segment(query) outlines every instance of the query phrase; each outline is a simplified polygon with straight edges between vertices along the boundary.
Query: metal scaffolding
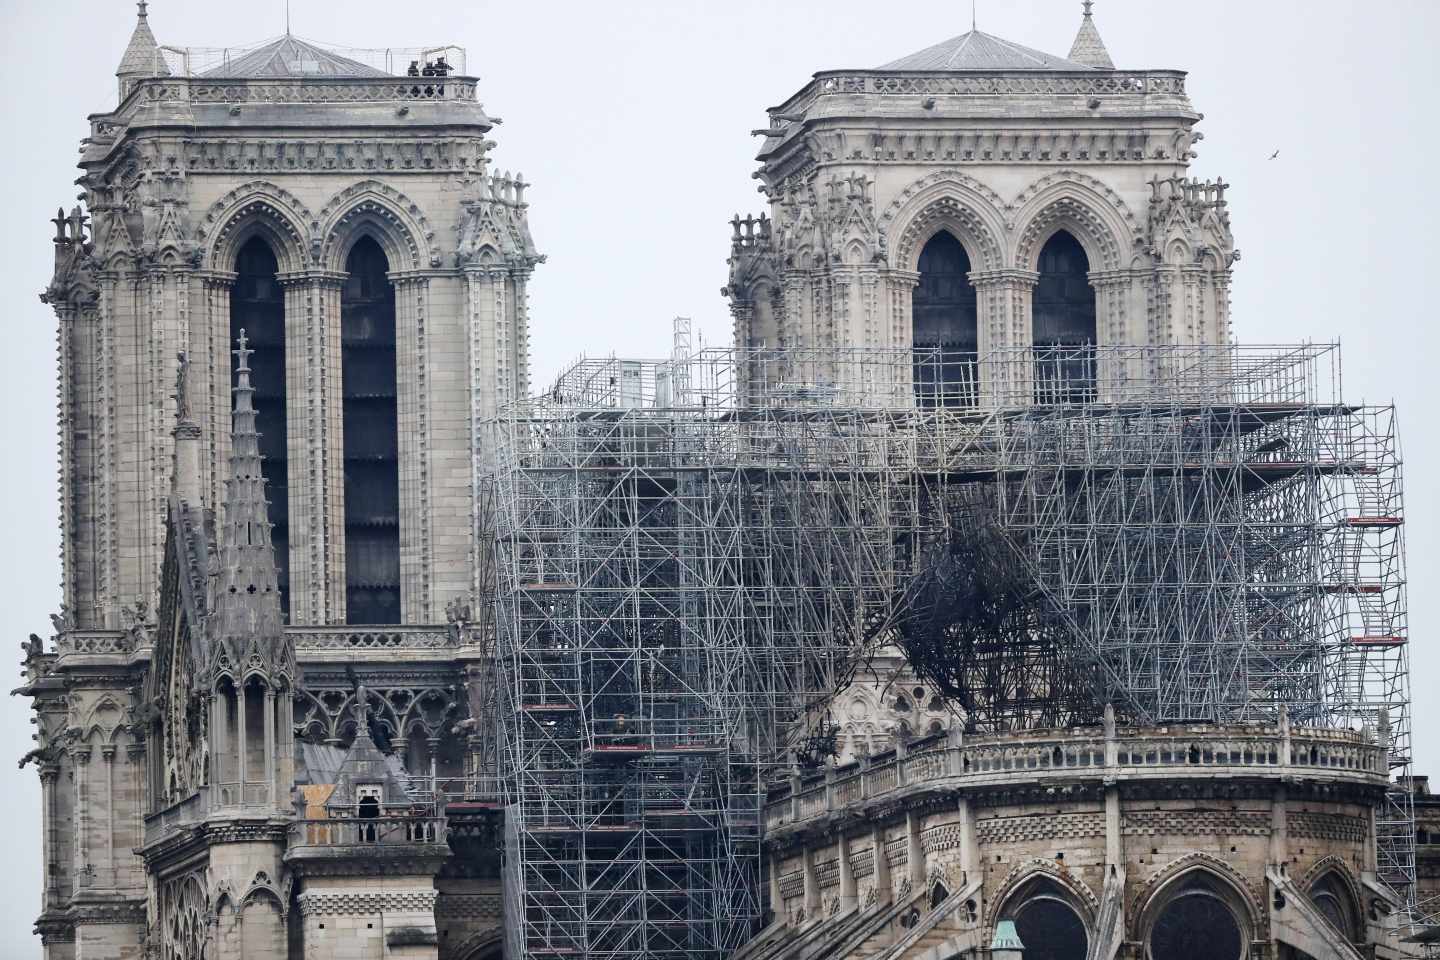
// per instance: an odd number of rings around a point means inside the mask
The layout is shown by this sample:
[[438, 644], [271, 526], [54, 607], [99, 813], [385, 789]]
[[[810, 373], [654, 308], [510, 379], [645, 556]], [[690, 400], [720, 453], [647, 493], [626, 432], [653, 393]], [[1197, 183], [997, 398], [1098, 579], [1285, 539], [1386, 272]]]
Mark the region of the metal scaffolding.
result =
[[[682, 331], [668, 360], [581, 360], [542, 395], [503, 413], [495, 425], [495, 643], [499, 758], [506, 805], [506, 922], [510, 956], [719, 957], [746, 939], [760, 914], [759, 815], [765, 784], [792, 764], [796, 747], [874, 645], [900, 642], [935, 558], [981, 508], [1038, 597], [1035, 631], [1048, 639], [1005, 654], [1045, 662], [969, 673], [991, 687], [973, 702], [1023, 705], [984, 722], [1034, 726], [1112, 705], [1131, 722], [1262, 720], [1287, 712], [1295, 723], [1369, 727], [1390, 738], [1392, 765], [1403, 774], [1410, 751], [1399, 466], [1391, 409], [1345, 406], [1339, 396], [1338, 353], [1331, 347], [1112, 347], [1002, 352], [957, 360], [926, 352], [690, 350]], [[1404, 891], [1414, 882], [1410, 794], [1399, 788], [1381, 818], [1381, 875]], [[976, 644], [974, 657], [991, 656], [1000, 644]]]

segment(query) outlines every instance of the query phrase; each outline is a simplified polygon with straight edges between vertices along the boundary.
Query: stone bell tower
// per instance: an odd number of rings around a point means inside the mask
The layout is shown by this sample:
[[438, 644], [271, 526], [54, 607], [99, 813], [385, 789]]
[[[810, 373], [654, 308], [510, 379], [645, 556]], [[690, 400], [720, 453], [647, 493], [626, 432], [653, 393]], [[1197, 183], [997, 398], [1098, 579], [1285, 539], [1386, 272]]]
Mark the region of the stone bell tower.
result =
[[[451, 737], [468, 652], [451, 612], [472, 609], [481, 576], [476, 475], [488, 459], [484, 423], [503, 404], [529, 393], [527, 282], [540, 261], [528, 228], [526, 186], [522, 178], [492, 171], [494, 123], [479, 102], [463, 49], [454, 46], [342, 53], [290, 36], [220, 51], [162, 46], [143, 3], [117, 72], [118, 102], [91, 115], [81, 146], [82, 203], [54, 218], [54, 275], [42, 298], [57, 316], [63, 607], [54, 617], [53, 643], [27, 644], [25, 691], [38, 713], [35, 751], [44, 794], [44, 904], [37, 925], [50, 958], [284, 956], [285, 918], [300, 908], [286, 845], [315, 838], [296, 831], [293, 787], [334, 773], [321, 762], [352, 736], [337, 705], [355, 695], [344, 666], [356, 666], [376, 678], [378, 704], [390, 710], [391, 731], [414, 770], [459, 770], [466, 747]], [[295, 744], [296, 698], [306, 694], [310, 767]], [[431, 912], [482, 914], [463, 897]], [[444, 849], [444, 834], [431, 829], [421, 839]]]
[[975, 29], [875, 68], [821, 71], [768, 116], [756, 174], [769, 200], [768, 213], [734, 221], [728, 295], [738, 347], [781, 349], [938, 350], [949, 358], [938, 376], [958, 382], [935, 384], [943, 404], [983, 402], [1009, 389], [995, 382], [974, 384], [974, 360], [996, 377], [1011, 352], [1096, 349], [1114, 345], [1214, 344], [1228, 342], [1230, 269], [1239, 256], [1230, 233], [1224, 183], [1189, 179], [1200, 116], [1186, 94], [1184, 71], [1115, 69], [1088, 4], [1069, 57], [1054, 56]]
[[406, 54], [384, 51], [354, 59], [287, 35], [259, 46], [217, 53], [159, 46], [142, 1], [135, 30], [118, 69], [120, 103], [91, 117], [80, 163], [85, 203], [57, 221], [55, 279], [44, 296], [59, 316], [65, 617], [78, 629], [119, 629], [122, 607], [157, 597], [170, 444], [166, 397], [177, 353], [192, 356], [195, 417], [206, 442], [199, 464], [206, 503], [219, 504], [228, 448], [232, 341], [241, 326], [249, 328], [258, 371], [255, 399], [271, 492], [282, 604], [288, 623], [297, 625], [435, 623], [450, 602], [475, 592], [473, 473], [482, 442], [477, 425], [499, 404], [528, 392], [527, 279], [540, 258], [529, 236], [523, 180], [490, 171], [492, 121], [478, 102], [459, 47], [428, 51], [439, 65], [407, 77]]

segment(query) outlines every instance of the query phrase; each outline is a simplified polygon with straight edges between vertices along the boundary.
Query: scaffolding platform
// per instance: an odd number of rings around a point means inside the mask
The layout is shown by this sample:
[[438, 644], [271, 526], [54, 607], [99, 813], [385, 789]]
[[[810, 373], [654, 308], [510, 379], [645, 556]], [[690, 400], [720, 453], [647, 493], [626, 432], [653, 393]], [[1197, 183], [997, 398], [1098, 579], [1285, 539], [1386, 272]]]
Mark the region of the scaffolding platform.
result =
[[[1010, 349], [967, 359], [975, 379], [963, 395], [931, 393], [947, 358], [930, 350], [692, 350], [681, 334], [669, 358], [580, 360], [541, 395], [501, 411], [494, 423], [496, 717], [506, 813], [507, 956], [547, 956], [561, 938], [596, 960], [719, 960], [749, 937], [764, 909], [758, 842], [765, 785], [789, 774], [800, 742], [814, 733], [867, 650], [897, 640], [897, 625], [939, 548], [984, 520], [1032, 585], [1045, 646], [978, 645], [976, 656], [1001, 658], [1035, 688], [980, 704], [971, 720], [1008, 730], [1098, 716], [1106, 703], [1135, 724], [1276, 722], [1384, 729], [1403, 778], [1411, 739], [1400, 466], [1392, 408], [1347, 404], [1339, 392], [1339, 353], [1333, 346], [1087, 346], [1069, 356]], [[1396, 787], [1378, 816], [1380, 877], [1403, 893], [1414, 887], [1413, 811], [1407, 789]], [[639, 796], [684, 796], [688, 814], [626, 816], [624, 830], [587, 815], [624, 776]], [[683, 861], [684, 935], [649, 920], [675, 910], [672, 895], [641, 882], [647, 870]], [[598, 882], [584, 853], [593, 841], [620, 847]], [[563, 812], [564, 831], [524, 818], [530, 806]]]

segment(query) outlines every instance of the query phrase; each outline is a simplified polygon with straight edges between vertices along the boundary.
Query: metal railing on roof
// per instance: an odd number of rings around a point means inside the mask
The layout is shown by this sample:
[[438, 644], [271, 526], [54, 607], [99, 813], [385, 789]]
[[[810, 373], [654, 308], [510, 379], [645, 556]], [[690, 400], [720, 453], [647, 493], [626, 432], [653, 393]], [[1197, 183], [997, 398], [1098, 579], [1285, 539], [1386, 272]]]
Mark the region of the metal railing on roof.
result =
[[[307, 40], [303, 42], [336, 56], [345, 58], [392, 76], [405, 76], [411, 64], [415, 63], [421, 68], [441, 58], [449, 65], [449, 76], [468, 76], [467, 50], [459, 45], [445, 45], [414, 47], [362, 48], [346, 47]], [[276, 37], [255, 44], [215, 48], [162, 46], [158, 50], [170, 75], [182, 77], [202, 77], [213, 72], [220, 72], [242, 58], [274, 42]]]

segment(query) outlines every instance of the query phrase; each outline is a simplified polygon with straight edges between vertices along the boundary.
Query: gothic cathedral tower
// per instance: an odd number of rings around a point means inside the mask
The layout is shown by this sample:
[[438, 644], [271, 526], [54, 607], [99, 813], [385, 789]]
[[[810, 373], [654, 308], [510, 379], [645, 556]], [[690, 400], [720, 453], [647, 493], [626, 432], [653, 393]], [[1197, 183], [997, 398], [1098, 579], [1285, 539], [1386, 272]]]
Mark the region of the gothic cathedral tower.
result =
[[61, 319], [60, 348], [65, 609], [78, 629], [117, 629], [125, 605], [156, 600], [169, 455], [169, 390], [179, 352], [193, 357], [192, 403], [207, 446], [198, 464], [206, 503], [219, 504], [227, 454], [233, 336], [245, 327], [255, 353], [256, 399], [285, 611], [291, 625], [432, 623], [452, 600], [475, 591], [473, 472], [482, 444], [475, 426], [500, 403], [528, 392], [526, 283], [539, 258], [527, 232], [523, 181], [488, 172], [491, 122], [476, 99], [476, 82], [463, 76], [401, 78], [289, 36], [214, 63], [157, 46], [142, 3], [139, 22], [118, 71], [120, 104], [93, 117], [80, 164], [87, 211], [57, 218], [55, 282], [45, 295]]
[[[768, 215], [735, 220], [728, 286], [737, 348], [749, 350], [917, 351], [915, 388], [922, 402], [967, 406], [1006, 401], [1018, 386], [1029, 394], [1029, 364], [1052, 357], [1080, 363], [1110, 345], [1203, 345], [1229, 342], [1229, 272], [1238, 255], [1230, 235], [1224, 183], [1188, 179], [1200, 118], [1186, 94], [1183, 71], [1115, 69], [1087, 5], [1071, 54], [1060, 58], [975, 30], [873, 69], [823, 71], [769, 114], [756, 174], [769, 201]], [[1127, 372], [1100, 369], [1101, 384]], [[942, 358], [934, 364], [919, 359], [927, 351]]]
[[[36, 761], [44, 790], [45, 905], [37, 925], [50, 958], [283, 956], [298, 870], [283, 860], [297, 782], [330, 782], [368, 702], [341, 670], [354, 662], [382, 677], [374, 700], [413, 769], [459, 769], [461, 750], [440, 747], [465, 699], [456, 631], [443, 626], [481, 587], [476, 475], [487, 463], [482, 423], [504, 403], [528, 394], [527, 282], [540, 257], [529, 234], [523, 179], [490, 172], [491, 128], [459, 48], [335, 53], [289, 35], [250, 48], [202, 52], [159, 45], [143, 2], [118, 72], [118, 105], [92, 116], [80, 159], [83, 204], [55, 218], [55, 276], [42, 298], [58, 316], [64, 606], [55, 618], [54, 650], [32, 638], [25, 666], [38, 717]], [[294, 737], [300, 688], [324, 730], [308, 732], [309, 768]], [[433, 868], [415, 894], [434, 938]]]

